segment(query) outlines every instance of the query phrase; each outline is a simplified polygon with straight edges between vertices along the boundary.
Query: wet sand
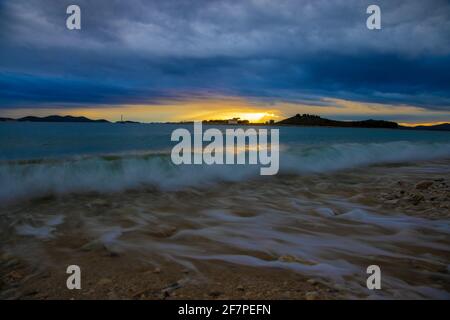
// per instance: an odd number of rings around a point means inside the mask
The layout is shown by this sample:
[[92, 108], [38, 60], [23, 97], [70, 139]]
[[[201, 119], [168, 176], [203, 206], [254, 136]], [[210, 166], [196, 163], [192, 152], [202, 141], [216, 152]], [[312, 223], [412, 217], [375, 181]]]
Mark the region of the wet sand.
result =
[[[306, 176], [281, 176], [236, 183], [226, 183], [171, 192], [145, 188], [118, 193], [100, 194], [81, 194], [35, 199], [1, 207], [0, 266], [0, 298], [8, 299], [285, 299], [450, 298], [450, 219], [450, 161], [438, 161], [415, 164], [375, 166], [328, 174], [313, 174]], [[382, 273], [382, 290], [372, 291], [366, 288], [366, 267], [371, 264], [381, 265]], [[80, 265], [82, 272], [82, 290], [66, 289], [66, 267], [72, 264]]]

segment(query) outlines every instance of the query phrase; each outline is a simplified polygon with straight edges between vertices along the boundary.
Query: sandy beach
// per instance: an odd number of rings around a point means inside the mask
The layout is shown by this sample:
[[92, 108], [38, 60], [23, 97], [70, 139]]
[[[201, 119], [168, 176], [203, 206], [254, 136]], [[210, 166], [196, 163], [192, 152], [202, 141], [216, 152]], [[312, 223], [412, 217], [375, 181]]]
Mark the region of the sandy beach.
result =
[[[449, 256], [450, 181], [449, 160], [371, 166], [325, 174], [311, 174], [303, 176], [282, 176], [190, 188], [168, 193], [154, 188], [132, 190], [114, 193], [82, 193], [36, 199], [0, 207], [1, 227], [0, 289], [2, 299], [300, 299], [434, 298], [448, 299], [450, 293]], [[366, 267], [371, 264], [380, 265], [383, 275], [382, 290], [372, 291], [366, 288]], [[80, 265], [82, 272], [82, 290], [66, 289], [66, 267], [72, 264]]]

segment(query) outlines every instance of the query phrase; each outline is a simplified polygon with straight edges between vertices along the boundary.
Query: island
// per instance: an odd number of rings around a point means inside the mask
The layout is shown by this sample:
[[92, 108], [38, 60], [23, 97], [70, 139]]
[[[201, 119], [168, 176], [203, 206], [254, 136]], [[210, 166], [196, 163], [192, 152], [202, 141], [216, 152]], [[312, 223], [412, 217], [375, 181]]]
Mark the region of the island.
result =
[[361, 121], [342, 121], [326, 119], [316, 115], [305, 114], [301, 115], [297, 113], [295, 116], [282, 120], [276, 123], [278, 125], [290, 125], [313, 126], [342, 127], [348, 127], [371, 128], [388, 128], [395, 129], [400, 127], [396, 122], [387, 121], [383, 120], [372, 120], [372, 119]]
[[32, 116], [28, 116], [16, 119], [8, 118], [0, 118], [0, 121], [8, 121], [31, 122], [82, 122], [84, 123], [88, 122], [101, 123], [110, 123], [110, 122], [104, 119], [94, 120], [84, 117], [85, 116], [76, 117], [68, 115], [69, 116], [50, 115], [52, 116], [40, 117]]

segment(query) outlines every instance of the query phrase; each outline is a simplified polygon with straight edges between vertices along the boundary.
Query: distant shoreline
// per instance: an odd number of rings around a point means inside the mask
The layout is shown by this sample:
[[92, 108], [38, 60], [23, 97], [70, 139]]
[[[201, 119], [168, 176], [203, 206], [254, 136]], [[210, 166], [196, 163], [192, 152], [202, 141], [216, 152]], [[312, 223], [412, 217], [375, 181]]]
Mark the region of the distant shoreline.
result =
[[[444, 131], [450, 131], [450, 123], [445, 123], [427, 126], [421, 125], [411, 127], [399, 125], [398, 123], [384, 120], [371, 120], [373, 119], [358, 121], [342, 121], [326, 119], [316, 115], [303, 114], [303, 115], [298, 114], [294, 116], [277, 122], [272, 121], [264, 123], [252, 123], [244, 120], [237, 123], [231, 122], [228, 120], [202, 120], [203, 124], [210, 125], [227, 125], [250, 126], [292, 126], [315, 127], [328, 127], [351, 128], [373, 128], [392, 129], [415, 130]], [[16, 119], [10, 118], [0, 117], [0, 122], [28, 122], [51, 123], [100, 123], [123, 124], [191, 124], [195, 121], [165, 122], [148, 122], [148, 123], [132, 121], [119, 121], [113, 122], [103, 119], [94, 120], [83, 116], [77, 117], [68, 115], [68, 116], [51, 115], [44, 117], [28, 116]]]

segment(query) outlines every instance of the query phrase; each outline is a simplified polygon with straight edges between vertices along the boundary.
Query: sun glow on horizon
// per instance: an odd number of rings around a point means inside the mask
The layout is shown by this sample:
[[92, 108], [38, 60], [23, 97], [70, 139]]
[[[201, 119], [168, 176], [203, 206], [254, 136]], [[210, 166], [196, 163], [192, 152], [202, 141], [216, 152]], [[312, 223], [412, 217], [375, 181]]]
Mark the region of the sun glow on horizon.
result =
[[226, 112], [219, 115], [218, 115], [216, 119], [204, 119], [207, 120], [225, 120], [234, 118], [238, 118], [241, 120], [247, 120], [250, 122], [257, 123], [264, 122], [271, 119], [280, 117], [273, 113], [265, 112], [229, 112], [231, 113]]
[[449, 121], [438, 121], [434, 122], [422, 122], [408, 123], [400, 122], [399, 125], [406, 126], [406, 127], [423, 126], [431, 126], [436, 125], [449, 123]]
[[126, 120], [145, 122], [174, 122], [191, 121], [214, 120], [225, 120], [234, 118], [238, 118], [254, 123], [262, 123], [272, 119], [275, 120], [283, 116], [279, 110], [269, 105], [254, 103], [243, 98], [229, 97], [221, 97], [217, 98], [189, 99], [182, 101], [161, 101], [160, 103], [152, 105], [122, 105], [114, 106], [80, 107], [27, 108], [10, 110], [2, 116], [17, 118], [30, 115], [37, 116], [61, 115], [84, 116], [93, 119], [105, 119], [111, 121], [119, 121], [122, 117]]
[[36, 108], [17, 108], [0, 111], [2, 117], [18, 118], [26, 116], [37, 116], [62, 115], [83, 116], [93, 119], [105, 119], [113, 122], [118, 121], [122, 118], [126, 120], [144, 122], [183, 122], [209, 120], [223, 120], [238, 118], [254, 123], [263, 123], [270, 120], [278, 121], [293, 116], [298, 113], [316, 114], [325, 118], [342, 120], [346, 119], [351, 120], [365, 118], [373, 118], [398, 122], [399, 124], [407, 126], [422, 125], [430, 125], [448, 122], [443, 120], [450, 119], [450, 112], [428, 110], [418, 107], [404, 105], [400, 106], [358, 102], [338, 99], [322, 98], [321, 100], [325, 105], [313, 105], [289, 102], [270, 102], [262, 100], [256, 100], [243, 97], [225, 96], [209, 97], [187, 98], [183, 100], [166, 100], [151, 104], [119, 105], [108, 106], [102, 105], [73, 107], [59, 106]]

